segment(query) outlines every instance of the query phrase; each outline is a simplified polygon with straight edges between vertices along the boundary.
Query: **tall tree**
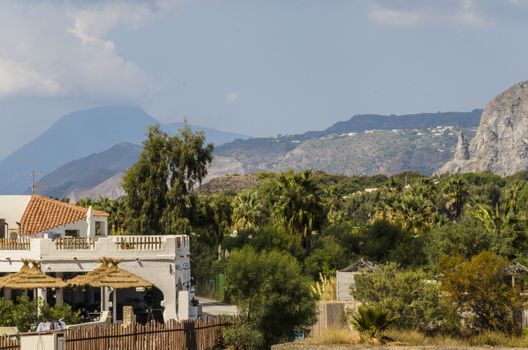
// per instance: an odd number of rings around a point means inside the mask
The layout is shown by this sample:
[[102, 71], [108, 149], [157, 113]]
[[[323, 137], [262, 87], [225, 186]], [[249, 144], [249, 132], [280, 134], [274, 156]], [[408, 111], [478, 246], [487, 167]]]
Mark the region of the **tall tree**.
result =
[[188, 228], [190, 219], [193, 215], [195, 196], [193, 192], [194, 186], [202, 181], [207, 173], [207, 167], [212, 160], [213, 144], [205, 145], [205, 137], [203, 133], [195, 133], [186, 125], [177, 135], [171, 136], [161, 131], [159, 126], [152, 126], [148, 129], [147, 138], [143, 145], [143, 150], [137, 162], [124, 174], [123, 187], [127, 195], [126, 199], [127, 213], [127, 228], [130, 233], [145, 234], [167, 234], [184, 233]]
[[464, 180], [460, 178], [449, 178], [442, 188], [442, 192], [444, 197], [446, 201], [445, 206], [449, 213], [452, 218], [458, 219], [462, 213], [463, 208], [468, 196], [467, 186]]
[[274, 192], [276, 197], [273, 209], [273, 215], [277, 222], [287, 228], [290, 232], [302, 235], [305, 247], [309, 247], [312, 231], [320, 229], [321, 225], [323, 224], [325, 213], [320, 194], [320, 190], [318, 184], [314, 181], [311, 170], [306, 170], [297, 174], [292, 171], [281, 174], [275, 185]]

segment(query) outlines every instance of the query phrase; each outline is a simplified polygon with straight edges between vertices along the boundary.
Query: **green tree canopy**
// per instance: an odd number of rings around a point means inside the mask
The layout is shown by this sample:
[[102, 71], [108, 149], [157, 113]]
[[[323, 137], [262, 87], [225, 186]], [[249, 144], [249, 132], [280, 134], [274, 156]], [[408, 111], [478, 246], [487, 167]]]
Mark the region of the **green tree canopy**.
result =
[[287, 228], [290, 232], [300, 234], [304, 239], [305, 247], [309, 247], [310, 238], [312, 231], [320, 229], [324, 221], [325, 216], [325, 212], [320, 193], [320, 188], [314, 180], [310, 170], [306, 170], [297, 174], [292, 171], [281, 174], [275, 185], [273, 190], [275, 197], [275, 201], [273, 209], [273, 216], [277, 222]]
[[253, 325], [262, 332], [267, 346], [281, 341], [292, 340], [298, 331], [306, 331], [315, 321], [315, 301], [310, 292], [309, 281], [302, 275], [300, 266], [295, 258], [283, 251], [266, 251], [258, 253], [251, 247], [246, 247], [241, 250], [234, 252], [228, 260], [227, 269], [227, 284], [229, 294], [234, 302], [239, 306], [241, 314], [246, 322]]
[[452, 264], [445, 264], [441, 286], [446, 299], [446, 306], [452, 315], [463, 319], [464, 329], [469, 332], [479, 332], [483, 330], [502, 331], [511, 333], [519, 329], [515, 326], [514, 311], [519, 309], [521, 305], [520, 292], [517, 288], [512, 288], [508, 271], [509, 264], [507, 259], [486, 251], [484, 251], [467, 261], [461, 262], [457, 259], [451, 259]]
[[128, 210], [127, 221], [127, 228], [129, 232], [139, 234], [182, 233], [189, 224], [194, 214], [195, 204], [194, 187], [203, 180], [207, 173], [207, 167], [212, 160], [213, 144], [205, 145], [205, 135], [200, 132], [194, 133], [187, 124], [177, 135], [171, 136], [161, 131], [159, 126], [151, 126], [147, 133], [147, 138], [143, 145], [143, 150], [137, 162], [124, 174], [123, 187], [127, 194], [126, 199], [126, 205]]

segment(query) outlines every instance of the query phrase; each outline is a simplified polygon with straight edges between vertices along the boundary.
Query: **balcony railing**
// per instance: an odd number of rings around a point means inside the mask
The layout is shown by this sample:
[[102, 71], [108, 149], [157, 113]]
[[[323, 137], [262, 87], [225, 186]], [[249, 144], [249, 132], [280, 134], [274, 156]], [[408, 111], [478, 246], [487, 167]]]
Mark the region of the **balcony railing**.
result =
[[55, 240], [55, 245], [57, 250], [94, 250], [95, 242], [93, 238], [77, 237], [65, 237], [63, 238], [59, 238]]
[[162, 236], [115, 236], [115, 242], [117, 249], [122, 250], [162, 250]]
[[27, 238], [20, 238], [14, 239], [4, 238], [0, 238], [0, 250], [30, 250], [30, 240]]

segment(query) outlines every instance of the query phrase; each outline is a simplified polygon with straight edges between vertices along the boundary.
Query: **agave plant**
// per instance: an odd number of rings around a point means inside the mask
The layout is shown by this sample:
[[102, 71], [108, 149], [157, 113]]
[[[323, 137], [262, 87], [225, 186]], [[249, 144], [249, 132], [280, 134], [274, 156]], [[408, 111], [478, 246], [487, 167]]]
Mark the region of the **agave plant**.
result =
[[351, 323], [359, 332], [371, 339], [380, 339], [381, 334], [386, 330], [391, 323], [391, 320], [388, 313], [377, 306], [370, 306], [362, 305], [358, 307], [357, 312], [352, 316]]

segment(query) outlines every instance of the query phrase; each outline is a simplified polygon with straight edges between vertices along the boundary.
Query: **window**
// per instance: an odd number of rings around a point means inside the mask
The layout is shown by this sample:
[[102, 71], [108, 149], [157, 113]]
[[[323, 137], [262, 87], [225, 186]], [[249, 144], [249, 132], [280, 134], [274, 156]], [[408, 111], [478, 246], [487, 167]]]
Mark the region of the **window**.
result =
[[95, 235], [98, 236], [106, 236], [105, 227], [105, 222], [103, 221], [96, 221], [95, 224]]
[[79, 237], [79, 232], [81, 231], [77, 230], [65, 230], [65, 236], [68, 237]]

